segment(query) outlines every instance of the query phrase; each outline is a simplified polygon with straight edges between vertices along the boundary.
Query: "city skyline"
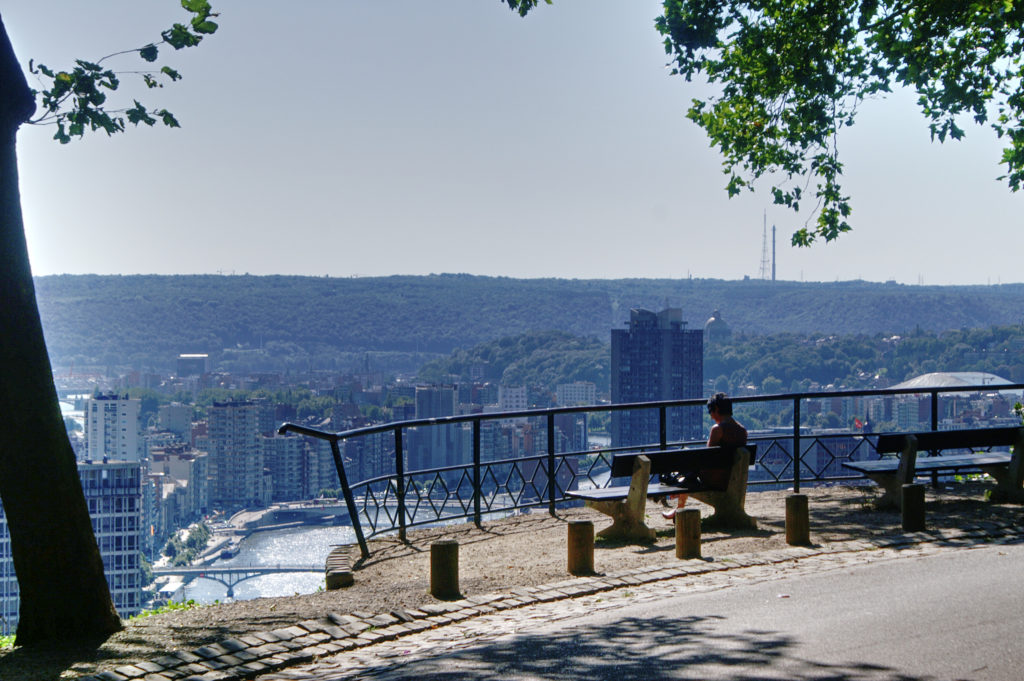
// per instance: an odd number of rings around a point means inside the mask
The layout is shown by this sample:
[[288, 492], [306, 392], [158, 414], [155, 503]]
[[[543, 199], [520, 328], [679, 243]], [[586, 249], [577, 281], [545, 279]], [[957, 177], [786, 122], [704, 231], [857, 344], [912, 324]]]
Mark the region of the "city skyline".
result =
[[[1021, 198], [998, 181], [1000, 145], [990, 132], [969, 124], [963, 143], [932, 144], [910, 92], [865, 104], [858, 123], [840, 138], [855, 230], [835, 243], [797, 250], [788, 245], [789, 234], [811, 216], [774, 207], [764, 192], [727, 199], [719, 156], [684, 114], [688, 101], [704, 87], [668, 75], [663, 47], [652, 23], [661, 3], [557, 0], [520, 19], [500, 3], [295, 3], [285, 11], [270, 3], [218, 0], [220, 30], [199, 47], [167, 58], [185, 79], [163, 90], [140, 93], [139, 100], [174, 111], [183, 130], [134, 130], [111, 139], [96, 133], [62, 148], [47, 128], [22, 128], [18, 150], [27, 233], [34, 273], [233, 273], [362, 276], [456, 272], [517, 277], [612, 278], [652, 277], [737, 279], [760, 276], [765, 222], [777, 226], [777, 277], [790, 281], [891, 280], [911, 284], [996, 284], [1022, 281], [1012, 247], [1021, 226]], [[183, 14], [175, 1], [106, 0], [103, 11], [67, 0], [43, 0], [2, 11], [19, 59], [63, 67], [76, 57], [92, 59], [151, 41]], [[114, 66], [135, 70], [132, 59]]]

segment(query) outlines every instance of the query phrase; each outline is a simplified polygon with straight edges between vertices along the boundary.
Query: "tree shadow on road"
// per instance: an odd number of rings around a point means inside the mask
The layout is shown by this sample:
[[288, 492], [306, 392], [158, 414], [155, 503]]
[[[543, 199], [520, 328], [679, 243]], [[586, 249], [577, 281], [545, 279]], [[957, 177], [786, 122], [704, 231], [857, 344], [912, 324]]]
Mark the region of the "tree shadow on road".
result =
[[693, 679], [726, 678], [738, 681], [773, 679], [827, 679], [838, 681], [926, 681], [934, 677], [907, 675], [892, 668], [861, 662], [830, 664], [802, 657], [794, 638], [777, 631], [747, 630], [739, 634], [722, 629], [723, 617], [684, 616], [680, 617], [628, 618], [588, 628], [571, 628], [559, 633], [546, 632], [516, 636], [423, 658], [418, 657], [386, 667], [374, 667], [373, 678], [382, 680], [415, 677], [420, 681], [432, 679], [460, 680], [471, 679], [546, 679], [554, 681], [622, 681], [626, 679]]

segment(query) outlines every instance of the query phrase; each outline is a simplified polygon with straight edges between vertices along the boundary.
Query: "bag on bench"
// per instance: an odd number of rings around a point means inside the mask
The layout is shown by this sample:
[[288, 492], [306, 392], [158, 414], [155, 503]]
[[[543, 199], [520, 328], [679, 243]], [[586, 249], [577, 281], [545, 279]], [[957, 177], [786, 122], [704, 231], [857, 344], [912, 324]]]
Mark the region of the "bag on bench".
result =
[[659, 482], [663, 484], [680, 487], [681, 490], [687, 490], [698, 489], [701, 485], [701, 480], [699, 475], [695, 472], [689, 472], [685, 473], [679, 472], [672, 472], [668, 473], [663, 473], [659, 475]]

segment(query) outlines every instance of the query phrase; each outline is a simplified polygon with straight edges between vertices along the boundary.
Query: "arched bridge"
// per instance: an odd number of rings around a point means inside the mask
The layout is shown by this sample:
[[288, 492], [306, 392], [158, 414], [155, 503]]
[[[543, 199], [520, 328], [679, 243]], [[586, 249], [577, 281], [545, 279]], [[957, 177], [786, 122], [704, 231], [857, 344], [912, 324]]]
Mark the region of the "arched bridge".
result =
[[162, 567], [153, 569], [154, 576], [180, 576], [187, 583], [196, 578], [204, 578], [219, 582], [225, 585], [227, 589], [226, 597], [234, 597], [233, 587], [242, 581], [267, 574], [280, 573], [309, 572], [323, 573], [324, 568], [320, 566], [278, 565], [276, 566], [211, 566], [189, 567]]

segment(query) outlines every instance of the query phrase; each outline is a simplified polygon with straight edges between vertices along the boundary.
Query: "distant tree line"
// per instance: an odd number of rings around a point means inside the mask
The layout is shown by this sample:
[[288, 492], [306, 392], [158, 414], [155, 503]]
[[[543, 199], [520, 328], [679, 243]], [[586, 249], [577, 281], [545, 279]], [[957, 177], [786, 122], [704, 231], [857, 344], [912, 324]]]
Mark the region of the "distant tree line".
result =
[[496, 339], [549, 330], [608, 342], [611, 328], [621, 328], [632, 308], [679, 307], [691, 328], [700, 328], [717, 308], [735, 332], [752, 336], [786, 333], [811, 335], [908, 334], [917, 328], [930, 332], [1014, 324], [1024, 319], [1024, 285], [936, 287], [854, 282], [829, 283], [648, 279], [598, 280], [516, 279], [462, 275], [403, 276], [347, 279], [286, 276], [132, 276], [60, 275], [36, 278], [37, 294], [51, 359], [56, 366], [128, 367], [144, 371], [171, 372], [179, 352], [206, 352], [226, 371], [271, 371], [346, 370], [372, 363], [377, 370], [411, 372], [431, 359]]

